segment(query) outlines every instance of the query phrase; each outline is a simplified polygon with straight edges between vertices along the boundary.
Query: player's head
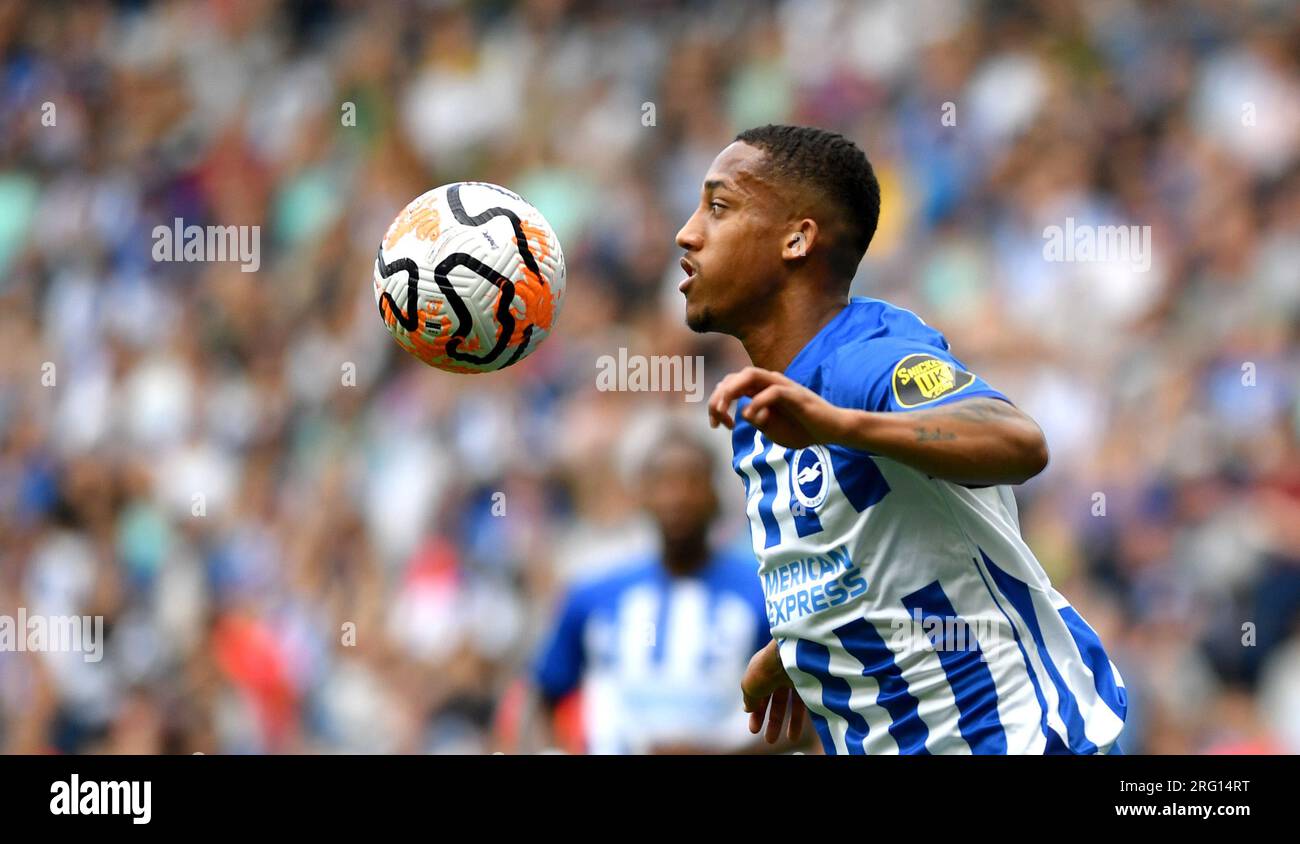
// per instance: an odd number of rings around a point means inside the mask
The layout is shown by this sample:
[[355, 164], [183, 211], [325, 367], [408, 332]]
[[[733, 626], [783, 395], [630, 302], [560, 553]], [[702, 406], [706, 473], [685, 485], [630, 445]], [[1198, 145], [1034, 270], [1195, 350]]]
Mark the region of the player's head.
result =
[[818, 285], [818, 292], [846, 293], [852, 277], [875, 232], [879, 216], [880, 192], [873, 170], [863, 151], [841, 134], [809, 127], [769, 125], [744, 131], [714, 159], [704, 179], [699, 206], [677, 235], [677, 242], [685, 251], [687, 323], [694, 331], [719, 331], [735, 334], [752, 321], [763, 321], [776, 293], [791, 290], [791, 282]]
[[672, 421], [664, 424], [644, 443], [637, 473], [637, 485], [642, 504], [655, 522], [666, 546], [703, 542], [707, 537], [709, 528], [720, 508], [714, 484], [715, 454], [710, 446], [693, 427], [683, 422]]

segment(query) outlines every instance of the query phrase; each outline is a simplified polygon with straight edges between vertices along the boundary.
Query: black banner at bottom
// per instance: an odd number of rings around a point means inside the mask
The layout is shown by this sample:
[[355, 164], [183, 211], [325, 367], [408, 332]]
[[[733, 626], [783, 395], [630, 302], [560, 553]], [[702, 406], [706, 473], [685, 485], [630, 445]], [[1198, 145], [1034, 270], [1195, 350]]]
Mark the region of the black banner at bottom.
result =
[[295, 756], [85, 757], [47, 756], [0, 757], [0, 806], [6, 824], [35, 824], [51, 831], [125, 833], [148, 829], [219, 833], [276, 830], [339, 832], [421, 824], [414, 829], [447, 830], [446, 823], [491, 823], [493, 831], [517, 825], [524, 830], [556, 832], [594, 828], [596, 817], [612, 812], [626, 829], [641, 829], [658, 821], [685, 833], [714, 823], [734, 833], [771, 833], [894, 822], [953, 834], [1034, 829], [1026, 823], [1131, 825], [1194, 823], [1224, 832], [1255, 821], [1288, 822], [1295, 803], [1296, 757], [866, 758], [803, 756], [743, 757], [591, 757], [498, 755], [478, 757]]

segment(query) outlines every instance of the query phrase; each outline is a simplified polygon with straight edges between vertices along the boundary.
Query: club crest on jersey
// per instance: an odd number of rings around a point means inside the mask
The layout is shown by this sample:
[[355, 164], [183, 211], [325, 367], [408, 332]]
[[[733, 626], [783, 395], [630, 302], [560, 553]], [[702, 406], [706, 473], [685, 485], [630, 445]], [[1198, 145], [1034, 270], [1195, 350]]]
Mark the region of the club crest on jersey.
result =
[[819, 444], [796, 450], [789, 461], [792, 492], [798, 503], [807, 509], [814, 510], [825, 501], [829, 491], [830, 481], [828, 472], [830, 464], [829, 456], [825, 448]]
[[906, 408], [916, 407], [962, 390], [974, 381], [974, 375], [930, 354], [913, 354], [904, 358], [895, 366], [892, 379], [892, 387], [896, 404]]

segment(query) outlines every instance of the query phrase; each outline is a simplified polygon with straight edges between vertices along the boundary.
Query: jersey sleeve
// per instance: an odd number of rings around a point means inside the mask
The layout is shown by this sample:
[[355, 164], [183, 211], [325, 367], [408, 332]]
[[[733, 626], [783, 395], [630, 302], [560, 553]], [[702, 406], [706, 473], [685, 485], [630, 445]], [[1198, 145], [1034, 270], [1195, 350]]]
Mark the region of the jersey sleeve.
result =
[[878, 412], [899, 412], [935, 407], [974, 397], [992, 397], [1011, 403], [1006, 396], [970, 370], [946, 349], [919, 341], [877, 341], [846, 346], [835, 356], [823, 395], [832, 403], [838, 406]]
[[584, 665], [583, 633], [588, 614], [582, 590], [573, 590], [566, 596], [558, 618], [534, 664], [533, 679], [543, 696], [553, 701], [562, 697], [578, 687]]

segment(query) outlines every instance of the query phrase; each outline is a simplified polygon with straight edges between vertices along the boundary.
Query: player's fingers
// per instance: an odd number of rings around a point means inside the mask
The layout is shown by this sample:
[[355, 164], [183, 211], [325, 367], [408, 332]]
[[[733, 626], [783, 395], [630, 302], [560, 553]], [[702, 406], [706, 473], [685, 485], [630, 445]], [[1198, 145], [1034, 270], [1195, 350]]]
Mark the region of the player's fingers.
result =
[[749, 727], [751, 734], [757, 734], [761, 732], [770, 697], [766, 697], [754, 702], [746, 701], [746, 709], [750, 712]]
[[806, 707], [802, 699], [795, 691], [791, 690], [790, 720], [787, 734], [791, 742], [797, 742], [801, 739], [806, 715]]
[[734, 397], [745, 396], [753, 396], [764, 389], [773, 384], [781, 383], [782, 376], [772, 371], [750, 366], [728, 376], [730, 381], [729, 388]]
[[772, 694], [770, 709], [765, 736], [766, 741], [770, 744], [774, 744], [779, 740], [789, 700], [789, 689], [781, 689]]
[[753, 396], [772, 385], [785, 382], [784, 376], [774, 372], [751, 366], [724, 377], [715, 388], [710, 398], [708, 406], [711, 426], [716, 428], [719, 423], [730, 429], [734, 429], [734, 421], [729, 411], [730, 405], [742, 396]]
[[759, 392], [752, 398], [742, 415], [756, 426], [764, 423], [770, 415], [772, 407], [789, 397], [789, 389], [783, 384], [772, 384]]
[[725, 411], [718, 411], [712, 403], [708, 407], [709, 424], [711, 428], [716, 428], [721, 424], [729, 429], [733, 428], [734, 422]]
[[729, 406], [734, 399], [729, 389], [729, 383], [732, 377], [730, 375], [723, 378], [715, 388], [708, 401], [708, 409], [710, 426], [716, 428], [720, 423], [729, 429], [734, 429], [734, 423], [728, 411]]

